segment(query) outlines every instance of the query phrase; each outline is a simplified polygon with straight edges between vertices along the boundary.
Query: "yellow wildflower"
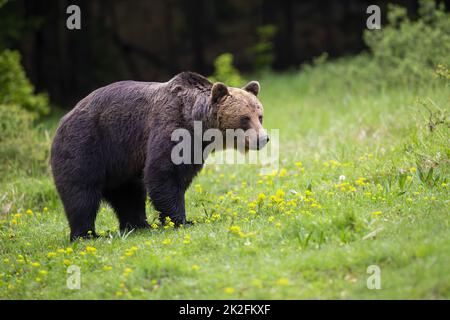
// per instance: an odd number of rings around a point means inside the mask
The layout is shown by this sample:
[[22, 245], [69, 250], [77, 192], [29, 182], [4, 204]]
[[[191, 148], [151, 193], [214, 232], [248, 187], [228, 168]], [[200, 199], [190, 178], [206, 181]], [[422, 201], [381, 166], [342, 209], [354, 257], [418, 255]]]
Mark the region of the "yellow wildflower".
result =
[[124, 269], [124, 272], [123, 274], [126, 278], [133, 270], [132, 269], [127, 267], [127, 268]]
[[174, 222], [172, 222], [170, 217], [168, 216], [166, 217], [165, 218], [165, 222], [164, 229], [166, 229], [171, 228], [175, 226]]
[[319, 204], [317, 203], [316, 203], [312, 203], [311, 206], [312, 208], [316, 208], [319, 209], [323, 207]]
[[191, 238], [189, 234], [187, 234], [184, 236], [183, 243], [186, 244], [190, 244], [191, 242]]
[[355, 184], [360, 186], [364, 186], [368, 183], [366, 183], [366, 179], [361, 177], [359, 178], [355, 181]]
[[237, 233], [241, 232], [241, 230], [239, 226], [231, 226], [229, 229], [230, 232], [235, 234], [239, 234]]
[[259, 193], [257, 199], [258, 202], [262, 202], [266, 199], [266, 195], [263, 193]]
[[283, 177], [287, 175], [287, 170], [283, 168], [282, 168], [279, 173], [278, 175], [279, 177]]
[[299, 168], [303, 166], [302, 162], [300, 161], [298, 161], [294, 163], [295, 166]]
[[276, 284], [280, 286], [284, 286], [289, 285], [289, 280], [286, 278], [281, 278], [277, 280]]
[[127, 249], [125, 252], [125, 255], [129, 257], [134, 255], [136, 253], [132, 250]]
[[235, 289], [231, 287], [226, 287], [224, 290], [225, 293], [229, 294], [233, 294], [235, 291]]
[[285, 192], [282, 190], [280, 189], [279, 188], [276, 192], [275, 196], [279, 198], [283, 198], [285, 196]]
[[87, 246], [86, 248], [86, 252], [88, 253], [95, 254], [97, 250], [95, 247], [91, 246]]
[[257, 203], [254, 201], [250, 202], [248, 204], [249, 209], [253, 209], [252, 210], [256, 208], [257, 207]]

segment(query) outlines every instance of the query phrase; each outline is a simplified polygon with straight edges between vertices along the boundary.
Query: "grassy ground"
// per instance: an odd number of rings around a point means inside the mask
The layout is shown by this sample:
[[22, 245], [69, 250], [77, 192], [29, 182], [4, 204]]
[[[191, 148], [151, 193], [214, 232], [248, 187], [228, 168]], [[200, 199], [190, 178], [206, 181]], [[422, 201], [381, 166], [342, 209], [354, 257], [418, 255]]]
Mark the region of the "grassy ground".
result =
[[[216, 298], [220, 299], [375, 298], [450, 298], [449, 165], [449, 127], [439, 124], [430, 132], [427, 107], [435, 112], [449, 112], [449, 87], [431, 84], [416, 90], [385, 87], [374, 88], [363, 82], [348, 88], [339, 76], [319, 67], [312, 71], [280, 75], [270, 74], [261, 77], [261, 100], [265, 107], [265, 127], [280, 129], [280, 170], [270, 175], [260, 176], [256, 165], [236, 165], [206, 166], [187, 194], [188, 218], [197, 222], [194, 226], [177, 230], [161, 227], [120, 236], [117, 232], [117, 222], [110, 208], [104, 204], [97, 218], [97, 229], [106, 236], [99, 239], [69, 243], [67, 222], [48, 173], [11, 172], [0, 188], [0, 298], [139, 299]], [[69, 290], [66, 285], [68, 265], [81, 267], [81, 290]], [[380, 266], [381, 274], [381, 290], [367, 289], [367, 268], [372, 265]], [[42, 137], [53, 134], [58, 117], [53, 117], [39, 130]], [[155, 211], [148, 205], [148, 221], [156, 221]]]

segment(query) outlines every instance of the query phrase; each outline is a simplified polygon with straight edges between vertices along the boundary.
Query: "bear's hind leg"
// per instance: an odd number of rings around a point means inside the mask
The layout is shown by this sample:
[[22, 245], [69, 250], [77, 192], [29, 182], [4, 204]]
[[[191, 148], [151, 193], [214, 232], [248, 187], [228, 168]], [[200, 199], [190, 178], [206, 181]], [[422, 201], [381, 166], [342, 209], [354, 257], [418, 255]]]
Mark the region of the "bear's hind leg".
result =
[[73, 241], [79, 238], [97, 237], [95, 230], [95, 222], [97, 211], [98, 211], [101, 199], [101, 195], [99, 191], [95, 190], [88, 190], [76, 191], [72, 190], [69, 192], [65, 192], [60, 194], [65, 210], [68, 219], [71, 232], [70, 233], [70, 240]]
[[148, 228], [149, 225], [146, 219], [145, 206], [146, 195], [144, 186], [140, 179], [136, 179], [121, 185], [111, 190], [107, 190], [103, 195], [106, 201], [108, 201], [113, 208], [119, 220], [120, 228], [121, 231], [143, 228]]

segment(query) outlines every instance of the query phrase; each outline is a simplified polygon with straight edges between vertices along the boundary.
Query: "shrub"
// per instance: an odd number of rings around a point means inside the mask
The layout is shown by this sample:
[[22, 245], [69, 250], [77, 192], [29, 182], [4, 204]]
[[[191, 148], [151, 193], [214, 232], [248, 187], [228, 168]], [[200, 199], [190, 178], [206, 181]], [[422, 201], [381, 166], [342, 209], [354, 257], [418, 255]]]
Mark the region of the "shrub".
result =
[[20, 62], [20, 54], [14, 51], [6, 50], [0, 53], [0, 104], [7, 105], [14, 105], [19, 106], [30, 112], [31, 116], [35, 119], [43, 115], [47, 115], [49, 111], [48, 102], [48, 97], [44, 94], [34, 94], [34, 89], [26, 76], [23, 68]]
[[444, 4], [439, 5], [434, 0], [421, 0], [418, 12], [420, 16], [414, 21], [409, 18], [405, 8], [395, 5], [389, 5], [387, 17], [388, 25], [379, 30], [367, 30], [364, 35], [365, 41], [369, 48], [375, 62], [379, 69], [379, 75], [385, 78], [393, 84], [417, 85], [429, 81], [434, 73], [435, 68], [439, 65], [450, 66], [450, 14], [445, 12]]
[[39, 136], [39, 132], [34, 126], [34, 120], [49, 113], [48, 98], [45, 94], [34, 94], [34, 89], [27, 78], [20, 62], [20, 56], [18, 52], [6, 50], [0, 53], [0, 167], [0, 174], [2, 178], [7, 178], [15, 169], [24, 170], [44, 169], [47, 167], [46, 162], [48, 151], [47, 141]]
[[223, 53], [216, 58], [214, 64], [215, 68], [215, 72], [210, 78], [211, 81], [216, 82], [222, 82], [230, 86], [239, 87], [243, 85], [245, 81], [241, 76], [239, 72], [233, 65], [233, 55], [230, 53]]
[[[425, 85], [448, 86], [449, 79], [450, 53], [450, 14], [445, 12], [443, 8], [431, 0], [421, 0], [419, 14], [416, 20], [412, 20], [408, 17], [406, 9], [398, 6], [390, 5], [388, 9], [388, 25], [384, 26], [379, 30], [367, 30], [364, 35], [365, 41], [369, 48], [369, 52], [365, 52], [353, 57], [345, 57], [330, 62], [326, 53], [315, 59], [311, 64], [303, 66], [303, 71], [310, 74], [310, 91], [320, 93], [326, 90], [335, 90], [327, 94], [334, 94], [343, 90], [349, 93], [363, 91], [367, 93], [394, 87], [406, 87], [413, 91]], [[327, 77], [340, 79], [339, 85], [333, 82], [331, 88]]]
[[17, 105], [10, 105], [0, 104], [0, 162], [0, 176], [4, 177], [9, 170], [20, 168], [32, 169], [33, 167], [46, 168], [46, 161], [48, 154], [48, 148], [45, 139], [39, 138], [35, 128], [33, 128], [33, 122], [32, 115]]
[[273, 25], [265, 25], [258, 28], [257, 31], [258, 40], [256, 44], [249, 48], [248, 51], [252, 58], [253, 69], [257, 72], [268, 71], [271, 67], [274, 59], [273, 46], [273, 39], [277, 32], [277, 27]]

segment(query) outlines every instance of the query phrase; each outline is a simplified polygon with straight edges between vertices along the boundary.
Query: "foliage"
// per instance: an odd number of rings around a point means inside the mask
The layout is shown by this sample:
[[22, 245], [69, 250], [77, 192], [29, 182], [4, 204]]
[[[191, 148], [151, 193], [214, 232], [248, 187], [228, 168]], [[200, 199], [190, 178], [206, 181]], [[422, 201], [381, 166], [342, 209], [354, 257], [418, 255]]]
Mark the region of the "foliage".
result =
[[239, 87], [245, 84], [244, 80], [237, 69], [233, 65], [233, 55], [230, 53], [223, 53], [216, 58], [214, 62], [215, 70], [213, 74], [210, 78], [211, 81], [216, 82], [222, 82], [229, 86]]
[[17, 105], [12, 105], [0, 104], [0, 160], [0, 180], [5, 180], [8, 176], [9, 171], [22, 168], [26, 173], [33, 169], [45, 170], [48, 153], [48, 140], [42, 138], [34, 127], [33, 122], [33, 118], [31, 114]]
[[5, 5], [8, 1], [9, 0], [0, 0], [0, 8]]
[[398, 84], [417, 85], [429, 81], [435, 69], [438, 65], [450, 66], [450, 13], [446, 12], [443, 2], [441, 5], [432, 0], [420, 0], [419, 15], [416, 20], [412, 20], [408, 17], [407, 10], [400, 6], [389, 4], [387, 17], [388, 25], [379, 30], [366, 30], [364, 36], [365, 41], [369, 48], [375, 64], [379, 67], [379, 72], [373, 76], [380, 76], [392, 83]]
[[48, 98], [45, 94], [34, 94], [34, 88], [27, 78], [23, 68], [20, 63], [20, 54], [14, 51], [6, 50], [0, 53], [0, 104], [13, 104], [19, 106], [30, 112], [34, 119], [49, 113]]
[[34, 94], [34, 89], [27, 78], [23, 69], [20, 63], [20, 56], [18, 52], [6, 50], [0, 53], [0, 129], [1, 133], [0, 140], [0, 169], [1, 181], [7, 178], [6, 172], [17, 170], [23, 170], [28, 173], [33, 169], [44, 170], [47, 166], [46, 162], [48, 151], [48, 141], [42, 137], [40, 133], [35, 127], [34, 121], [45, 115], [49, 112], [48, 99], [45, 94]]
[[0, 52], [11, 46], [14, 42], [18, 40], [23, 32], [24, 28], [27, 23], [24, 19], [20, 19], [16, 13], [11, 11], [7, 9], [2, 9], [8, 2], [8, 0], [0, 0]]
[[[381, 30], [365, 30], [364, 38], [370, 51], [351, 58], [347, 57], [329, 61], [326, 53], [315, 59], [312, 64], [303, 65], [302, 71], [311, 73], [311, 91], [321, 92], [329, 86], [329, 82], [321, 73], [327, 74], [332, 77], [339, 77], [341, 81], [338, 85], [340, 89], [354, 94], [356, 90], [363, 90], [367, 92], [385, 90], [392, 87], [407, 87], [411, 90], [415, 90], [425, 85], [434, 85], [439, 86], [443, 83], [449, 85], [450, 47], [450, 13], [445, 12], [442, 6], [436, 5], [434, 1], [422, 0], [420, 4], [419, 16], [415, 21], [408, 18], [406, 9], [398, 6], [389, 5], [388, 18], [389, 25], [382, 25]], [[332, 83], [333, 89], [337, 89], [335, 83]]]
[[250, 54], [254, 71], [259, 72], [266, 71], [270, 69], [272, 65], [274, 59], [273, 46], [273, 39], [277, 32], [277, 27], [273, 25], [265, 25], [257, 29], [257, 35], [258, 39], [257, 43], [248, 49], [249, 54]]

